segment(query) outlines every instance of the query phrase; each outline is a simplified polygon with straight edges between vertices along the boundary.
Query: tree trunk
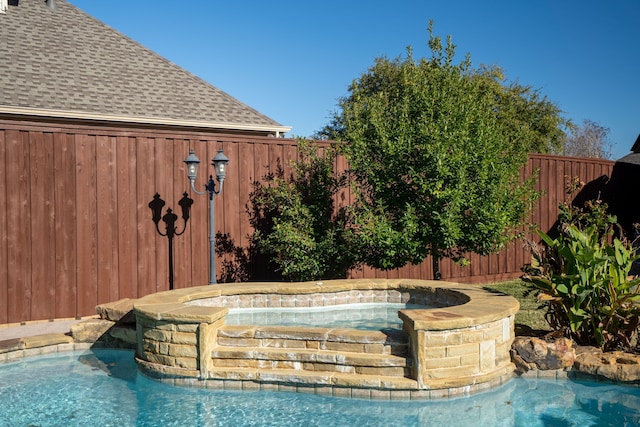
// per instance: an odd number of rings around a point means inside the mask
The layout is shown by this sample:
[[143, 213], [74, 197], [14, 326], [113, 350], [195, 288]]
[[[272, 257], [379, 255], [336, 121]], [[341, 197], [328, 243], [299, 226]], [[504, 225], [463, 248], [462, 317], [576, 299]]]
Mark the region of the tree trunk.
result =
[[434, 280], [441, 280], [440, 263], [441, 255], [436, 251], [435, 250], [432, 254], [432, 262], [433, 276]]

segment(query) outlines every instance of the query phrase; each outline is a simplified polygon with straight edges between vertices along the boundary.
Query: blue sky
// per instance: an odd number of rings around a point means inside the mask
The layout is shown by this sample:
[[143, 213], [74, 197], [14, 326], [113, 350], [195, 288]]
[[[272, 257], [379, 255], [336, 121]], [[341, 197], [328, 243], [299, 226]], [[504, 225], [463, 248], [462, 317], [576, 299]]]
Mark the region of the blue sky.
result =
[[77, 7], [280, 123], [293, 128], [289, 136], [308, 136], [327, 124], [339, 98], [347, 94], [348, 85], [372, 65], [376, 57], [394, 58], [405, 53], [407, 46], [413, 46], [414, 57], [429, 56], [427, 24], [432, 18], [436, 35], [451, 35], [459, 55], [469, 53], [474, 65], [498, 65], [504, 69], [509, 79], [538, 89], [565, 112], [564, 116], [578, 123], [587, 118], [609, 128], [614, 160], [628, 153], [640, 131], [640, 0], [538, 0], [534, 1], [420, 0], [379, 1], [375, 0], [272, 1], [256, 0], [234, 1], [193, 1], [69, 0]]

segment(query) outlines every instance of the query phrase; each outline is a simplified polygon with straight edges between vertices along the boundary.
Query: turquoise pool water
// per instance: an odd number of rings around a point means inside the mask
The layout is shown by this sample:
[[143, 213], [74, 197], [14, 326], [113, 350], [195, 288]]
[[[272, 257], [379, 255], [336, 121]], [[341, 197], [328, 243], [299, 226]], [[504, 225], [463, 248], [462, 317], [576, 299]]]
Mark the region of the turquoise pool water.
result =
[[409, 309], [429, 308], [428, 306], [415, 304], [393, 303], [360, 303], [318, 307], [247, 308], [231, 309], [225, 319], [226, 323], [231, 325], [290, 326], [309, 326], [314, 327], [321, 326], [327, 328], [346, 328], [368, 330], [402, 329], [402, 323], [398, 316], [398, 310]]
[[350, 426], [399, 426], [403, 427], [424, 426], [633, 426], [640, 424], [640, 389], [593, 382], [515, 379], [496, 389], [467, 397], [434, 401], [376, 401], [319, 396], [299, 393], [269, 392], [218, 391], [170, 386], [147, 378], [137, 372], [132, 351], [95, 350], [87, 352], [72, 352], [49, 356], [40, 356], [0, 365], [0, 427], [49, 426], [235, 426]]

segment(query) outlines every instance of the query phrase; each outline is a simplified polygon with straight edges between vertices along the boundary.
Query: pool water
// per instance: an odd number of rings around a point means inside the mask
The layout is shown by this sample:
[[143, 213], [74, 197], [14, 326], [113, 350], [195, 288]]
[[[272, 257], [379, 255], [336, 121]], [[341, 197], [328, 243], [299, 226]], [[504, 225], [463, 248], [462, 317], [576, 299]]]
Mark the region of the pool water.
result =
[[225, 319], [226, 324], [235, 325], [284, 326], [303, 326], [333, 328], [345, 328], [365, 330], [373, 330], [402, 329], [402, 322], [398, 316], [398, 311], [408, 309], [420, 309], [431, 308], [425, 305], [396, 303], [360, 303], [340, 305], [313, 307], [248, 308], [230, 309]]
[[112, 350], [95, 350], [84, 352], [72, 352], [28, 358], [0, 365], [0, 427], [49, 426], [235, 426], [351, 426], [528, 426], [635, 426], [640, 424], [640, 389], [601, 383], [582, 381], [514, 379], [496, 389], [467, 397], [430, 401], [385, 401], [339, 398], [299, 393], [247, 391], [222, 391], [177, 387], [149, 379], [137, 372], [132, 351]]

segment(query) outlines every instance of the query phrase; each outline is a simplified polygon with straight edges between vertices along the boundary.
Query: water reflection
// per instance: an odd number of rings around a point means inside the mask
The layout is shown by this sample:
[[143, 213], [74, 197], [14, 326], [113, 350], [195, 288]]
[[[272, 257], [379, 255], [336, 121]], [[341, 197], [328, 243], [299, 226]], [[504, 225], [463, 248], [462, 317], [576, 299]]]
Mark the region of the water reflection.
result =
[[314, 327], [319, 326], [327, 328], [347, 328], [369, 330], [402, 329], [402, 322], [397, 315], [399, 310], [431, 308], [429, 306], [414, 304], [392, 303], [361, 303], [357, 304], [347, 304], [321, 307], [291, 307], [230, 309], [225, 319], [225, 323], [231, 325], [254, 325], [267, 326], [271, 325], [286, 326], [307, 326]]

